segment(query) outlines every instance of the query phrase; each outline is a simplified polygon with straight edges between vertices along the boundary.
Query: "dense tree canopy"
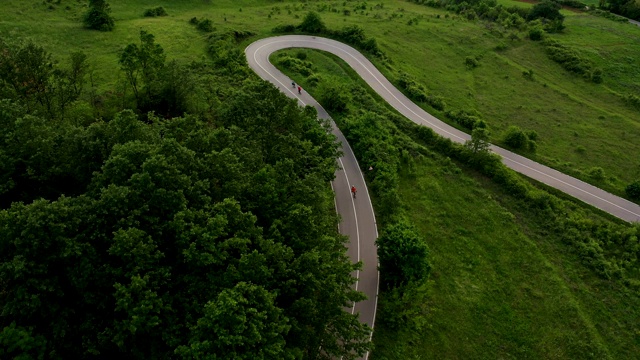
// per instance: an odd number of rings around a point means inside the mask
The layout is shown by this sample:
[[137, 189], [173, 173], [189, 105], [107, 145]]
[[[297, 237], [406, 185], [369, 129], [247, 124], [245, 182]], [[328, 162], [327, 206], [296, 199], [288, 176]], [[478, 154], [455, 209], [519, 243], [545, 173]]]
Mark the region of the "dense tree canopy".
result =
[[275, 359], [353, 357], [367, 348], [369, 330], [343, 308], [363, 295], [351, 290], [353, 265], [349, 263], [345, 250], [345, 239], [336, 232], [337, 220], [328, 183], [334, 176], [338, 147], [312, 108], [301, 109], [272, 86], [261, 81], [220, 78], [234, 75], [207, 74], [209, 80], [217, 78], [227, 85], [207, 117], [187, 115], [169, 119], [148, 115], [143, 121], [132, 111], [124, 110], [112, 118], [85, 125], [72, 123], [59, 117], [44, 118], [26, 108], [19, 97], [0, 101], [0, 182], [0, 287], [0, 357], [31, 356], [35, 358], [79, 359], [92, 357], [150, 359], [154, 358]]

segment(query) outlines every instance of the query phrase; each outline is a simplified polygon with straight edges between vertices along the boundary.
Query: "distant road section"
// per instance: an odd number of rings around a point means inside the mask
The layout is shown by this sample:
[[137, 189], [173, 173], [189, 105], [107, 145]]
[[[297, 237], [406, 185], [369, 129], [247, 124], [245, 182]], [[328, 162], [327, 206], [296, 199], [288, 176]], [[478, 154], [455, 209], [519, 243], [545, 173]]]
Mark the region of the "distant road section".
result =
[[[471, 137], [467, 134], [437, 119], [422, 109], [406, 97], [387, 80], [364, 55], [348, 45], [329, 39], [317, 37], [297, 35], [265, 38], [250, 45], [246, 50], [247, 57], [250, 65], [262, 77], [266, 79], [269, 76], [264, 74], [266, 68], [274, 69], [268, 71], [277, 71], [268, 61], [269, 55], [275, 51], [287, 48], [311, 48], [329, 52], [339, 57], [350, 65], [369, 85], [375, 91], [401, 114], [418, 124], [430, 127], [438, 134], [459, 143], [463, 143]], [[629, 222], [640, 222], [640, 205], [614, 195], [584, 182], [497, 146], [491, 146], [492, 151], [502, 156], [504, 164], [510, 168], [529, 177], [566, 193], [588, 204]], [[277, 84], [280, 88], [286, 84], [283, 74], [283, 84]]]

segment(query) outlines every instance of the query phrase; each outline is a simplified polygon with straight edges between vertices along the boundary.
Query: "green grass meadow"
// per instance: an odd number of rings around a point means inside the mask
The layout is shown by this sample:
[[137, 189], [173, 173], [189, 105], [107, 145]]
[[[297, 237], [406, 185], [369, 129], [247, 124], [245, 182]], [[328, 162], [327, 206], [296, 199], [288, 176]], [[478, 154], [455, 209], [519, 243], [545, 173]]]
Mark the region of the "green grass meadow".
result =
[[[494, 141], [500, 143], [502, 134], [511, 124], [539, 133], [537, 152], [527, 156], [620, 195], [624, 195], [624, 187], [640, 176], [640, 112], [624, 103], [619, 95], [640, 93], [640, 28], [577, 12], [564, 10], [566, 30], [562, 33], [549, 35], [574, 48], [604, 71], [604, 84], [595, 84], [567, 71], [548, 59], [542, 46], [527, 39], [524, 31], [504, 30], [493, 24], [466, 20], [453, 13], [404, 1], [383, 1], [366, 4], [366, 10], [350, 10], [350, 16], [342, 12], [362, 5], [358, 2], [324, 1], [302, 3], [297, 1], [217, 1], [195, 0], [181, 2], [146, 0], [132, 1], [110, 0], [117, 27], [113, 32], [103, 33], [82, 29], [81, 19], [86, 7], [85, 2], [62, 0], [58, 6], [53, 2], [8, 0], [1, 3], [0, 34], [13, 38], [30, 38], [42, 44], [59, 59], [64, 59], [69, 52], [81, 49], [90, 55], [99, 89], [110, 89], [123, 78], [117, 62], [118, 53], [128, 44], [137, 41], [139, 30], [146, 30], [154, 34], [170, 59], [186, 62], [206, 56], [205, 40], [208, 34], [197, 31], [188, 21], [191, 17], [210, 18], [218, 31], [233, 29], [248, 30], [258, 34], [242, 44], [270, 35], [276, 25], [297, 24], [308, 11], [317, 10], [329, 28], [338, 29], [346, 25], [360, 25], [369, 37], [375, 37], [389, 61], [373, 60], [393, 82], [404, 71], [427, 88], [430, 93], [444, 96], [448, 110], [476, 111], [488, 124]], [[170, 16], [159, 18], [143, 18], [144, 9], [163, 5]], [[464, 66], [464, 59], [469, 56], [479, 59], [479, 66], [471, 71]], [[605, 178], [592, 178], [589, 171], [596, 166], [604, 169]], [[529, 3], [501, 0], [505, 6], [531, 7]], [[533, 70], [533, 81], [522, 77], [522, 71]], [[444, 118], [443, 114], [425, 105], [436, 116]]]
[[[511, 124], [539, 133], [538, 152], [523, 154], [622, 196], [625, 185], [640, 177], [640, 111], [625, 104], [619, 96], [629, 93], [640, 95], [640, 28], [564, 9], [566, 31], [550, 36], [577, 50], [604, 71], [604, 82], [597, 85], [565, 70], [548, 58], [542, 44], [528, 40], [524, 31], [507, 30], [479, 21], [467, 21], [452, 13], [404, 1], [381, 0], [366, 3], [365, 10], [352, 10], [364, 2], [346, 1], [183, 0], [109, 0], [116, 23], [115, 31], [106, 33], [84, 30], [81, 21], [86, 1], [62, 0], [58, 3], [32, 0], [4, 0], [0, 2], [0, 36], [10, 39], [32, 39], [62, 61], [73, 51], [84, 50], [94, 70], [99, 91], [110, 91], [125, 78], [118, 66], [118, 54], [128, 43], [137, 43], [140, 29], [153, 33], [169, 59], [185, 63], [207, 57], [207, 33], [200, 32], [188, 21], [193, 17], [212, 19], [218, 32], [233, 29], [252, 31], [257, 35], [237, 45], [242, 48], [256, 39], [273, 35], [275, 25], [298, 24], [309, 10], [316, 10], [331, 30], [348, 25], [360, 25], [369, 37], [375, 38], [388, 59], [371, 59], [394, 83], [401, 72], [408, 74], [434, 94], [444, 96], [448, 110], [476, 111], [487, 123], [493, 140], [500, 143], [501, 135]], [[375, 331], [373, 359], [631, 359], [640, 357], [640, 298], [616, 282], [604, 280], [585, 267], [560, 239], [546, 231], [545, 218], [525, 207], [489, 180], [441, 155], [417, 159], [412, 170], [400, 174], [400, 194], [405, 210], [429, 244], [433, 268], [426, 318], [430, 326], [419, 333], [396, 332], [379, 325]], [[331, 55], [307, 50], [289, 50], [290, 56], [303, 52], [317, 74], [354, 87], [367, 88], [344, 64]], [[170, 16], [159, 18], [143, 18], [144, 9], [163, 5]], [[290, 75], [314, 96], [315, 86], [294, 72]], [[470, 70], [463, 63], [469, 55], [479, 60], [479, 67]], [[589, 170], [597, 166], [605, 170], [605, 178], [591, 178]], [[527, 3], [499, 0], [506, 6], [532, 6]], [[426, 109], [443, 120], [444, 114], [423, 104]], [[521, 73], [533, 69], [533, 80], [526, 79]]]
[[[395, 330], [387, 328], [383, 319], [379, 319], [374, 336], [374, 359], [623, 359], [636, 357], [640, 352], [639, 297], [616, 282], [601, 279], [583, 265], [581, 261], [559, 237], [548, 231], [545, 216], [530, 210], [489, 180], [439, 154], [420, 158], [413, 166], [400, 174], [400, 194], [405, 210], [431, 248], [432, 273], [425, 320], [429, 325], [419, 333], [414, 329]], [[285, 50], [271, 56], [275, 64], [279, 56], [302, 57], [314, 65], [314, 74], [353, 87], [365, 86], [353, 71], [333, 55], [311, 50]], [[281, 68], [313, 95], [316, 87], [295, 71]], [[599, 212], [591, 212], [590, 217], [600, 218]]]

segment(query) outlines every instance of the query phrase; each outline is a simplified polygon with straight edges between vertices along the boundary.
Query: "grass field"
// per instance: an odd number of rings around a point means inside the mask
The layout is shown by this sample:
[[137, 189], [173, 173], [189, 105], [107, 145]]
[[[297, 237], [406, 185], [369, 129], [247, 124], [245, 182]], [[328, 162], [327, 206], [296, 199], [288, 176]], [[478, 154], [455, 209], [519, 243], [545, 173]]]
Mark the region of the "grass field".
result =
[[[385, 327], [385, 319], [379, 318], [374, 338], [375, 350], [372, 359], [582, 359], [635, 358], [640, 352], [638, 324], [640, 297], [614, 281], [603, 280], [583, 265], [581, 261], [559, 237], [549, 232], [547, 221], [544, 216], [531, 210], [485, 178], [441, 155], [434, 154], [419, 158], [411, 169], [401, 172], [399, 188], [405, 211], [429, 244], [432, 264], [431, 289], [427, 300], [430, 311], [425, 320], [429, 325], [423, 332], [415, 333], [411, 328], [399, 331]], [[361, 80], [341, 61], [332, 55], [310, 50], [285, 50], [273, 55], [272, 62], [276, 63], [280, 56], [300, 57], [315, 65], [314, 73], [350, 87], [364, 86]], [[315, 88], [301, 74], [282, 68], [314, 96]], [[351, 110], [355, 112], [357, 107], [353, 103]]]
[[[604, 84], [594, 84], [567, 72], [547, 58], [542, 45], [526, 40], [524, 32], [517, 32], [518, 40], [509, 40], [508, 33], [480, 22], [469, 22], [447, 12], [402, 1], [380, 0], [346, 17], [341, 10], [352, 9], [361, 2], [323, 1], [301, 3], [297, 1], [184, 1], [110, 0], [117, 29], [109, 33], [87, 31], [80, 25], [85, 1], [62, 0], [59, 6], [34, 0], [5, 0], [0, 3], [0, 35], [12, 39], [31, 38], [62, 60], [72, 51], [83, 50], [90, 56], [101, 91], [112, 89], [122, 78], [117, 61], [119, 52], [129, 43], [137, 42], [139, 29], [149, 30], [170, 58], [184, 63], [206, 57], [206, 35], [187, 23], [191, 17], [210, 18], [218, 30], [245, 29], [258, 34], [247, 41], [272, 35], [270, 30], [278, 24], [299, 23], [306, 12], [331, 3], [338, 12], [322, 11], [321, 16], [332, 30], [354, 23], [363, 27], [368, 36], [375, 37], [389, 61], [373, 60], [391, 80], [405, 71], [435, 94], [445, 96], [449, 109], [476, 110], [487, 122], [495, 141], [510, 124], [540, 133], [537, 153], [526, 155], [619, 194], [627, 183], [640, 177], [640, 114], [623, 103], [618, 95], [628, 93], [640, 94], [640, 28], [578, 13], [566, 12], [566, 31], [553, 37], [575, 48], [604, 70]], [[520, 203], [472, 172], [453, 170], [449, 160], [436, 156], [416, 162], [414, 172], [401, 175], [402, 198], [408, 214], [430, 244], [434, 271], [429, 320], [432, 328], [416, 336], [376, 328], [376, 359], [435, 358], [471, 359], [522, 358], [637, 358], [640, 352], [639, 299], [612, 281], [602, 280], [586, 269], [561, 241], [545, 232], [545, 219], [522, 208]], [[308, 57], [320, 71], [364, 87], [330, 56], [306, 51]], [[170, 16], [161, 18], [142, 18], [144, 9], [164, 5]], [[463, 62], [468, 55], [479, 58], [480, 67], [468, 71]], [[589, 168], [602, 167], [607, 175], [603, 180], [589, 177]], [[534, 73], [533, 81], [525, 79], [521, 72], [531, 69]], [[303, 79], [295, 79], [313, 93], [314, 88]], [[504, 4], [532, 5], [501, 0]]]
[[[619, 95], [640, 93], [640, 27], [564, 10], [566, 31], [551, 36], [570, 46], [578, 48], [581, 54], [603, 69], [604, 84], [594, 84], [568, 72], [547, 58], [542, 45], [525, 39], [526, 33], [462, 19], [445, 11], [402, 1], [383, 1], [368, 5], [367, 10], [351, 11], [349, 17], [342, 14], [342, 9], [352, 9], [361, 3], [333, 1], [306, 3], [286, 1], [276, 3], [261, 1], [134, 1], [110, 0], [117, 27], [111, 34], [84, 30], [80, 20], [85, 9], [84, 2], [61, 0], [60, 6], [38, 1], [7, 0], [1, 3], [0, 34], [13, 38], [32, 38], [61, 59], [74, 50], [81, 49], [90, 55], [101, 89], [108, 89], [122, 77], [117, 62], [118, 53], [128, 43], [136, 42], [139, 30], [151, 31], [170, 58], [185, 62], [205, 56], [205, 33], [198, 32], [188, 21], [191, 17], [210, 18], [218, 30], [241, 29], [254, 32], [258, 35], [247, 42], [269, 35], [277, 24], [299, 23], [306, 12], [317, 9], [330, 28], [337, 29], [345, 25], [361, 25], [368, 35], [376, 39], [390, 61], [376, 63], [390, 79], [395, 80], [400, 72], [407, 72], [431, 92], [445, 97], [449, 110], [476, 111], [488, 124], [494, 141], [500, 142], [503, 131], [512, 124], [540, 134], [537, 153], [525, 155], [620, 195], [627, 184], [640, 177], [640, 113], [624, 104]], [[159, 18], [143, 18], [143, 10], [164, 5], [170, 16]], [[464, 61], [467, 56], [478, 57], [480, 66], [472, 70], [465, 68]], [[592, 178], [589, 171], [596, 166], [605, 170], [605, 178]], [[530, 7], [529, 3], [501, 0], [504, 5]], [[522, 72], [531, 69], [534, 73], [533, 82], [524, 78]], [[506, 36], [513, 32], [519, 37], [517, 41]], [[443, 114], [428, 108], [442, 119]]]

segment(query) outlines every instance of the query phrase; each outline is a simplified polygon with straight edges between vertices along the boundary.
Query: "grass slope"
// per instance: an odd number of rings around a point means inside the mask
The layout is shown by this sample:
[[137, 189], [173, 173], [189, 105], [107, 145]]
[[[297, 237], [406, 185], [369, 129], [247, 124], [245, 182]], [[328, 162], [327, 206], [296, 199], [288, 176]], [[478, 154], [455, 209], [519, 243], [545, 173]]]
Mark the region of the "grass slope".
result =
[[[59, 5], [35, 0], [8, 0], [0, 3], [0, 35], [16, 38], [29, 37], [44, 45], [60, 59], [73, 50], [81, 49], [89, 54], [96, 70], [96, 79], [103, 91], [123, 78], [117, 63], [117, 55], [125, 45], [136, 41], [140, 29], [151, 31], [170, 58], [185, 62], [205, 56], [204, 38], [208, 35], [194, 29], [187, 21], [193, 17], [212, 19], [217, 30], [238, 29], [253, 31], [260, 37], [269, 36], [273, 27], [280, 24], [297, 24], [308, 11], [317, 10], [329, 27], [335, 29], [348, 25], [358, 25], [364, 28], [368, 36], [374, 37], [389, 57], [389, 62], [375, 62], [392, 81], [402, 72], [408, 73], [432, 93], [444, 96], [450, 110], [477, 111], [489, 125], [494, 141], [499, 142], [503, 133], [511, 124], [540, 133], [537, 154], [524, 154], [622, 196], [625, 185], [640, 177], [640, 113], [627, 105], [619, 97], [628, 93], [640, 95], [640, 28], [581, 13], [564, 10], [566, 29], [564, 33], [550, 36], [574, 48], [604, 71], [604, 84], [595, 84], [568, 72], [547, 58], [543, 46], [526, 39], [526, 31], [506, 30], [497, 25], [465, 20], [454, 14], [409, 2], [384, 0], [374, 3], [334, 1], [301, 2], [297, 1], [221, 1], [111, 0], [112, 13], [116, 20], [116, 28], [111, 34], [84, 30], [80, 21], [86, 5], [83, 1], [61, 0]], [[144, 9], [164, 5], [170, 16], [159, 18], [143, 18]], [[480, 66], [472, 70], [465, 68], [464, 61], [467, 56], [478, 57]], [[593, 178], [590, 172], [595, 166], [604, 169], [605, 178]], [[522, 2], [500, 0], [506, 6], [532, 6]], [[533, 81], [523, 78], [522, 71], [531, 69], [534, 73]], [[429, 109], [442, 119], [443, 114]]]
[[[377, 319], [373, 359], [490, 359], [501, 358], [524, 359], [585, 359], [636, 358], [640, 353], [640, 329], [635, 319], [640, 318], [640, 296], [614, 281], [603, 280], [583, 265], [580, 258], [555, 234], [548, 231], [547, 219], [508, 194], [487, 179], [439, 154], [422, 157], [400, 174], [400, 194], [406, 212], [430, 245], [432, 266], [432, 283], [427, 301], [430, 310], [423, 320], [429, 325], [421, 333], [408, 327], [400, 331], [386, 327], [384, 318]], [[314, 65], [312, 78], [317, 77], [354, 88], [367, 86], [343, 62], [330, 54], [308, 50], [286, 50], [271, 56], [275, 64], [281, 55], [302, 58]], [[297, 71], [281, 68], [313, 95], [317, 88]], [[588, 215], [606, 222], [596, 211]]]

